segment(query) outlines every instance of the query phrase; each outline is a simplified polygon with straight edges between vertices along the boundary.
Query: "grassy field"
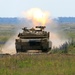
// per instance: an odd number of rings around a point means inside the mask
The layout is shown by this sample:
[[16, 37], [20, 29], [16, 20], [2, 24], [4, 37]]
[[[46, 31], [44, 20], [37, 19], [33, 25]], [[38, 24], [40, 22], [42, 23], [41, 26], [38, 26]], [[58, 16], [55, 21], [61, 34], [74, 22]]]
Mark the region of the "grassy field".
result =
[[[53, 52], [52, 50], [51, 53], [53, 54], [40, 54], [42, 55], [38, 54], [37, 55], [33, 54], [26, 54], [12, 55], [13, 56], [7, 55], [0, 55], [0, 75], [75, 75], [75, 46], [73, 45], [71, 45], [67, 47], [68, 51], [67, 53], [60, 52], [62, 51], [60, 50], [61, 51], [57, 50]], [[0, 25], [0, 42], [6, 42], [15, 32], [15, 26], [13, 25]], [[74, 27], [75, 25], [70, 26], [72, 25], [67, 26], [69, 27], [68, 29], [66, 25], [62, 25], [61, 27], [60, 25], [60, 30], [58, 31], [62, 32], [62, 31], [67, 34], [71, 39], [72, 36], [75, 40], [75, 34], [74, 34], [75, 32]], [[1, 47], [2, 45], [2, 44], [0, 45]]]
[[22, 54], [22, 55], [7, 56], [4, 56], [0, 58], [0, 75], [75, 75], [75, 55], [63, 54], [50, 54], [36, 55], [26, 55]]

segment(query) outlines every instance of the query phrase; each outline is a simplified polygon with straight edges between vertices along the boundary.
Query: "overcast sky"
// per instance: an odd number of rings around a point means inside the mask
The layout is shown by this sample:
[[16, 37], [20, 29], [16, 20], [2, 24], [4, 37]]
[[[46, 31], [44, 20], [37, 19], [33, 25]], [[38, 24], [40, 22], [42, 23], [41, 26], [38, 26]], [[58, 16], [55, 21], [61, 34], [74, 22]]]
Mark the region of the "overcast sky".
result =
[[52, 17], [61, 17], [59, 16], [66, 17], [75, 17], [75, 0], [0, 0], [0, 17], [20, 17], [22, 12], [30, 9], [31, 8], [41, 8], [42, 10], [49, 11], [52, 15]]

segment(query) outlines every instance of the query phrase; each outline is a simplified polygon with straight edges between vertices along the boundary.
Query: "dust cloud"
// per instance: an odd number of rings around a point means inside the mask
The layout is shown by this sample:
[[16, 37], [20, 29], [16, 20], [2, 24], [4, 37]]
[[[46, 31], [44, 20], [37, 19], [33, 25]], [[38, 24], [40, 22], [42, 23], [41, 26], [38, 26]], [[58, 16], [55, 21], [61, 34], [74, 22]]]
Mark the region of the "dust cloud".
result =
[[52, 42], [52, 48], [59, 47], [66, 42], [67, 42], [67, 39], [60, 38], [60, 37], [61, 36], [56, 33], [52, 33], [51, 31], [51, 35], [50, 39]]
[[2, 53], [5, 54], [11, 54], [12, 55], [16, 53], [15, 45], [15, 41], [16, 35], [14, 36], [8, 40], [5, 44], [2, 49]]
[[63, 33], [64, 32], [60, 32], [60, 28], [58, 23], [52, 20], [52, 23], [48, 24], [46, 30], [50, 32], [50, 38], [49, 38], [52, 43], [52, 48], [56, 48], [57, 47], [58, 48], [63, 44], [68, 41], [66, 37]]

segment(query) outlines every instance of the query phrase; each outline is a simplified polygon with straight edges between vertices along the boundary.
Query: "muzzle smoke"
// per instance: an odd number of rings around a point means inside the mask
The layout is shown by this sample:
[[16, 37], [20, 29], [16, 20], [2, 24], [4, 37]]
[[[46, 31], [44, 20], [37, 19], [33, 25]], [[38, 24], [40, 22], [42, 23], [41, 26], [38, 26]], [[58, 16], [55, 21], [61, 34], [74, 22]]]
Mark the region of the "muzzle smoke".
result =
[[51, 21], [49, 19], [50, 13], [48, 11], [44, 11], [38, 8], [33, 8], [27, 11], [28, 12], [23, 12], [23, 17], [27, 18], [27, 19], [32, 21], [34, 25], [35, 26], [40, 25], [44, 26]]

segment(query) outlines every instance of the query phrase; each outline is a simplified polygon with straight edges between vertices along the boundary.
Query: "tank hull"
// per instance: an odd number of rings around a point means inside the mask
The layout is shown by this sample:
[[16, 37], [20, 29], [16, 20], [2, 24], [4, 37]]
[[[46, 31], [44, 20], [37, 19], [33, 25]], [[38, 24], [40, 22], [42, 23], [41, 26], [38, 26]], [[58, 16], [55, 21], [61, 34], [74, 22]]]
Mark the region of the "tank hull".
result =
[[18, 52], [27, 52], [29, 50], [39, 50], [40, 51], [41, 50], [43, 52], [48, 52], [51, 48], [51, 44], [49, 47], [49, 43], [51, 42], [45, 41], [40, 41], [42, 40], [36, 41], [31, 41], [23, 42], [22, 40], [18, 39], [17, 40], [15, 44], [17, 53]]

